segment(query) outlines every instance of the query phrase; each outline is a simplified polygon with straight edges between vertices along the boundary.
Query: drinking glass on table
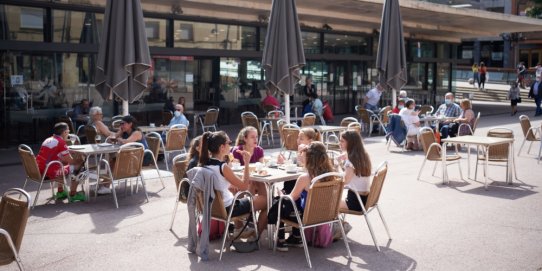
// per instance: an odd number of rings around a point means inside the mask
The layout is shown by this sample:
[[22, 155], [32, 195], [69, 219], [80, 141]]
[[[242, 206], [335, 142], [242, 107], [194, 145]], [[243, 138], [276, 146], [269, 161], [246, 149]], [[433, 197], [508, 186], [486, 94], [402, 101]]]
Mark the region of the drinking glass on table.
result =
[[71, 145], [74, 145], [76, 141], [76, 138], [75, 137], [71, 137], [70, 135], [69, 139], [71, 143]]
[[100, 143], [101, 141], [101, 135], [97, 134], [95, 137], [95, 139], [96, 143]]

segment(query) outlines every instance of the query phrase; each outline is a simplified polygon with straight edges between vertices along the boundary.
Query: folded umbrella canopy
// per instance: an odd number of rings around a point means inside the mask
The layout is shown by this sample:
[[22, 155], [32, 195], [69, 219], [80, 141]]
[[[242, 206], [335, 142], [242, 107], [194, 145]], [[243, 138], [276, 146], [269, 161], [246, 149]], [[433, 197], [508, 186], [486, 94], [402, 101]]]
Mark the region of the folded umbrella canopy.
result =
[[140, 97], [147, 86], [148, 73], [151, 66], [151, 60], [147, 40], [141, 5], [139, 0], [108, 0], [105, 12], [105, 16], [104, 27], [98, 55], [96, 79], [96, 88], [106, 100], [111, 100], [114, 93], [123, 100], [123, 115], [128, 114], [128, 102], [132, 102]]
[[399, 3], [399, 0], [386, 0], [383, 8], [376, 66], [379, 72], [379, 84], [385, 88], [393, 88], [393, 106], [395, 106], [396, 100], [395, 90], [400, 90], [407, 82], [406, 63], [406, 58], [403, 34], [403, 29]]
[[263, 53], [262, 65], [264, 69], [266, 78], [266, 87], [271, 90], [283, 92], [285, 96], [285, 111], [286, 121], [289, 122], [290, 114], [290, 105], [289, 96], [294, 94], [294, 87], [300, 78], [300, 70], [305, 64], [305, 58], [300, 29], [298, 21], [298, 17], [294, 0], [273, 0], [271, 11]]

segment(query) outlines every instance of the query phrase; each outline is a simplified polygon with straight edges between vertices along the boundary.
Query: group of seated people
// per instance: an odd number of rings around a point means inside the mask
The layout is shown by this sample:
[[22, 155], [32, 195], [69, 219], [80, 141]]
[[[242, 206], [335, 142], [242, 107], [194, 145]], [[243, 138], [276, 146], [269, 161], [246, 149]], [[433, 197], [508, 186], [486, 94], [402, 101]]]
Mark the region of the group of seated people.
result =
[[[250, 163], [264, 162], [264, 150], [258, 144], [258, 133], [256, 128], [248, 126], [241, 130], [233, 147], [233, 142], [224, 131], [206, 132], [192, 140], [188, 158], [189, 162], [187, 171], [197, 166], [205, 166], [212, 169], [218, 178], [218, 182], [213, 185], [222, 195], [224, 205], [227, 212], [233, 207], [233, 216], [251, 213], [250, 202], [248, 198], [242, 198], [233, 203], [234, 193], [243, 190], [248, 190], [254, 195], [253, 204], [256, 211], [261, 211], [258, 218], [257, 229], [260, 234], [267, 228], [267, 224], [276, 224], [278, 217], [278, 200], [274, 201], [272, 206], [267, 206], [267, 191], [262, 183], [250, 181]], [[304, 168], [304, 172], [296, 179], [284, 183], [284, 187], [281, 193], [290, 195], [295, 200], [298, 210], [303, 212], [311, 180], [321, 174], [336, 171], [345, 171], [344, 183], [359, 192], [364, 204], [367, 198], [371, 181], [371, 161], [368, 153], [365, 149], [361, 136], [358, 132], [351, 130], [341, 133], [340, 138], [341, 153], [335, 162], [328, 156], [326, 147], [321, 141], [320, 133], [312, 128], [302, 128], [297, 139], [298, 146], [297, 163]], [[299, 229], [294, 228], [287, 240], [284, 231], [279, 231], [277, 247], [278, 251], [287, 251], [289, 246], [302, 246], [301, 235]], [[361, 207], [352, 191], [345, 194], [340, 207], [361, 211]], [[294, 208], [289, 202], [284, 201], [281, 213], [281, 218], [289, 218]], [[239, 163], [242, 167], [242, 174], [235, 174], [232, 165], [234, 161]], [[285, 162], [285, 157], [279, 154], [276, 159], [277, 165]], [[236, 225], [235, 233], [239, 232], [241, 225]], [[245, 229], [250, 234], [255, 229]], [[351, 229], [350, 225], [345, 225], [347, 230]], [[334, 162], [341, 166], [335, 167]]]
[[[468, 126], [462, 126], [460, 131], [459, 129], [462, 123], [468, 124], [472, 127], [475, 121], [475, 116], [470, 99], [462, 99], [459, 105], [454, 102], [455, 101], [453, 93], [446, 93], [445, 98], [445, 102], [439, 106], [434, 115], [437, 117], [443, 116], [447, 118], [452, 118], [440, 122], [438, 126], [433, 125], [431, 127], [439, 132], [442, 138], [450, 137], [454, 137], [460, 134], [464, 135], [469, 133]], [[419, 150], [418, 138], [421, 126], [419, 115], [420, 111], [416, 107], [416, 102], [412, 99], [405, 98], [399, 100], [396, 112], [400, 115], [407, 129], [407, 144], [406, 149], [413, 150]]]

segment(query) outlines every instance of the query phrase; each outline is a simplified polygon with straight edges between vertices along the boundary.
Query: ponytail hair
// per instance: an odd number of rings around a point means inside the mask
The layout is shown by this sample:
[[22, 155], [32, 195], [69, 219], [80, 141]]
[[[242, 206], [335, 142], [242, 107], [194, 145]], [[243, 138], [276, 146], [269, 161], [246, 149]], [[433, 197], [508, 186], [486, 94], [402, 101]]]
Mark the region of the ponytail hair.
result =
[[211, 154], [216, 154], [219, 152], [220, 146], [226, 143], [228, 139], [227, 134], [223, 131], [211, 132], [209, 131], [204, 133], [201, 137], [200, 155], [199, 160], [199, 166], [205, 166], [210, 159]]

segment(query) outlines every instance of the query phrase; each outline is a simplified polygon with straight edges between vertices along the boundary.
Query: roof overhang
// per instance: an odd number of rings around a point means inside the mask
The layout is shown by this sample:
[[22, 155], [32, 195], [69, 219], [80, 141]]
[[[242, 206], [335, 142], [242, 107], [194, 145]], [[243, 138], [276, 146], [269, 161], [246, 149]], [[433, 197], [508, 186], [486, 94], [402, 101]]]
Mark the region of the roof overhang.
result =
[[[416, 0], [400, 0], [401, 11], [405, 37], [426, 40], [446, 41], [459, 43], [463, 39], [497, 36], [502, 33], [542, 31], [542, 20], [473, 9], [458, 8]], [[333, 30], [342, 31], [368, 33], [379, 31], [382, 11], [384, 0], [296, 0], [300, 23], [305, 27], [322, 28], [324, 24], [331, 26]], [[171, 6], [176, 5], [182, 7], [183, 15], [209, 17], [232, 20], [256, 22], [268, 17], [272, 0], [142, 0], [143, 6], [146, 11], [161, 12], [171, 12]]]

